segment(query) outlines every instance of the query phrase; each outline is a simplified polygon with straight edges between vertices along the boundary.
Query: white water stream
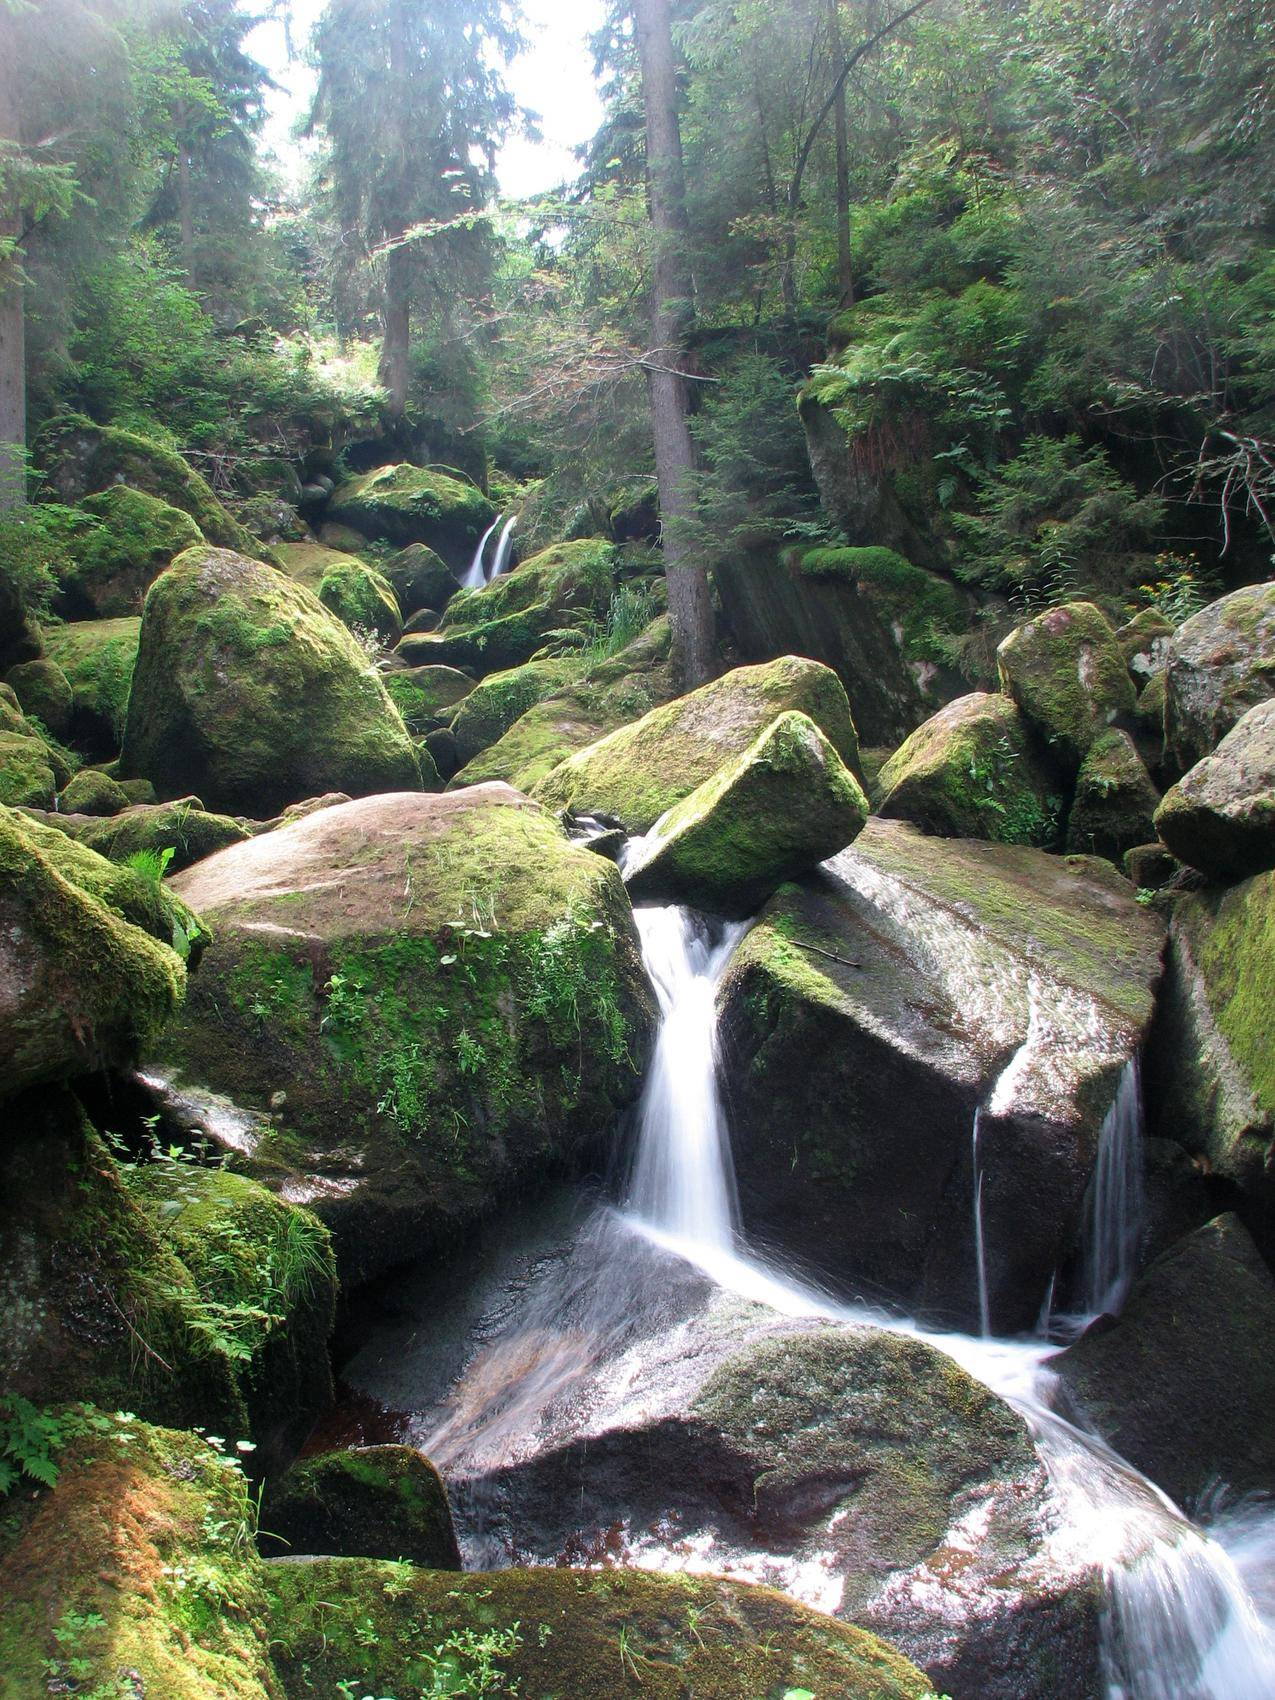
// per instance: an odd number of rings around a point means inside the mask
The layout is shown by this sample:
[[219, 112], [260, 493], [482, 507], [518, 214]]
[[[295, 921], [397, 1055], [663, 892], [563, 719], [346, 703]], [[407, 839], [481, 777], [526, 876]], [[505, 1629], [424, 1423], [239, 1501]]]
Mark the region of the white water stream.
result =
[[481, 589], [487, 581], [484, 564], [487, 546], [491, 538], [501, 524], [502, 516], [498, 516], [482, 537], [478, 545], [470, 567], [461, 581], [461, 588], [467, 590]]
[[[1010, 1340], [939, 1334], [834, 1299], [787, 1276], [748, 1250], [741, 1233], [717, 1069], [715, 1002], [716, 987], [746, 926], [713, 931], [686, 910], [638, 909], [643, 955], [657, 992], [662, 1023], [640, 1108], [638, 1148], [623, 1213], [598, 1212], [581, 1237], [589, 1252], [464, 1375], [444, 1421], [424, 1445], [440, 1465], [463, 1455], [493, 1461], [515, 1456], [550, 1402], [563, 1402], [599, 1364], [618, 1355], [631, 1340], [632, 1274], [622, 1246], [635, 1231], [729, 1291], [790, 1316], [894, 1329], [942, 1350], [1019, 1411], [1050, 1474], [1060, 1513], [1059, 1557], [1078, 1565], [1101, 1564], [1110, 1592], [1105, 1641], [1109, 1700], [1271, 1700], [1275, 1695], [1275, 1510], [1257, 1507], [1217, 1521], [1209, 1533], [1192, 1524], [1150, 1481], [1054, 1409], [1056, 1381], [1047, 1364], [1059, 1348], [1046, 1339]], [[1085, 1227], [1084, 1304], [1090, 1314], [1118, 1309], [1132, 1281], [1141, 1220], [1139, 1082], [1131, 1068], [1104, 1125]], [[1015, 1072], [1042, 1022], [1033, 996], [1029, 1037], [998, 1082], [987, 1111], [997, 1115], [1009, 1108]], [[980, 1243], [980, 1306], [986, 1337], [988, 1320], [985, 1263]], [[976, 1182], [975, 1230], [983, 1237]], [[676, 1280], [669, 1280], [669, 1305], [677, 1307]]]

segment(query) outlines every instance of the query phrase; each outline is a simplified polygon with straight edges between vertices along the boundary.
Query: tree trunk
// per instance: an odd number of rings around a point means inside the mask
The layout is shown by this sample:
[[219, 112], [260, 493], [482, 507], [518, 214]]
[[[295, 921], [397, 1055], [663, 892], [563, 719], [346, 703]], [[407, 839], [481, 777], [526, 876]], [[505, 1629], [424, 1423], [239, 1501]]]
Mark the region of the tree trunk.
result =
[[842, 308], [853, 306], [855, 299], [855, 284], [850, 225], [850, 183], [848, 127], [846, 84], [841, 75], [845, 60], [840, 17], [840, 0], [829, 0], [829, 13], [834, 76], [838, 79], [837, 98], [834, 110], [836, 154], [836, 216], [838, 247], [838, 281], [839, 303]]
[[194, 221], [191, 179], [191, 158], [189, 149], [184, 139], [178, 138], [178, 195], [180, 236], [183, 266], [187, 287], [193, 293], [197, 292]]
[[648, 195], [655, 246], [650, 345], [647, 366], [672, 641], [672, 669], [683, 690], [703, 683], [713, 674], [713, 618], [706, 571], [696, 562], [684, 523], [692, 507], [693, 444], [689, 428], [687, 381], [680, 375], [686, 336], [694, 313], [687, 264], [684, 174], [677, 106], [677, 85], [668, 0], [634, 0], [646, 119]]
[[407, 247], [394, 247], [387, 256], [384, 297], [384, 332], [381, 361], [381, 378], [389, 393], [391, 414], [396, 421], [403, 422], [406, 418], [409, 384], [410, 305], [412, 259]]
[[[24, 286], [21, 267], [22, 249], [16, 245], [7, 259], [0, 260], [0, 509], [11, 508], [25, 502], [26, 404]], [[0, 72], [0, 139], [12, 142], [21, 141], [16, 94], [12, 79], [17, 66], [4, 30], [0, 26], [0, 48], [5, 49]], [[20, 241], [24, 224], [18, 209], [0, 206], [0, 243], [5, 248]]]

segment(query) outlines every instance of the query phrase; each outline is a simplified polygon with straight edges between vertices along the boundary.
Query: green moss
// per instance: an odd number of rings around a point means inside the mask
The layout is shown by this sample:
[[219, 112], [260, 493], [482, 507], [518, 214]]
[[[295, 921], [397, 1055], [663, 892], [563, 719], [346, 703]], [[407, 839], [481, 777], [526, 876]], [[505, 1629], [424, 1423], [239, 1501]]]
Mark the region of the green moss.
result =
[[267, 818], [293, 802], [335, 790], [353, 794], [420, 788], [419, 764], [401, 719], [386, 695], [382, 680], [347, 630], [305, 589], [275, 570], [223, 551], [187, 551], [148, 593], [121, 763], [121, 777], [148, 777], [162, 797], [196, 793], [214, 810]]
[[1155, 840], [1154, 819], [1159, 802], [1158, 793], [1128, 733], [1114, 729], [1097, 736], [1080, 768], [1068, 825], [1067, 846], [1070, 851], [1104, 856], [1121, 866], [1125, 852]]
[[48, 651], [66, 673], [72, 688], [77, 737], [87, 732], [94, 744], [117, 750], [122, 739], [127, 715], [129, 695], [142, 624], [137, 617], [74, 623], [49, 629], [46, 635]]
[[479, 539], [497, 516], [489, 501], [473, 483], [443, 472], [403, 464], [384, 467], [347, 481], [335, 491], [327, 511], [335, 521], [350, 525], [368, 537], [389, 539], [403, 544], [424, 543], [448, 558], [460, 558], [475, 548]]
[[6, 674], [6, 681], [15, 692], [24, 715], [32, 720], [37, 720], [57, 737], [65, 737], [69, 729], [73, 702], [71, 684], [58, 663], [47, 657], [18, 664]]
[[32, 735], [0, 731], [0, 804], [16, 807], [53, 808], [59, 784], [59, 770], [64, 783], [68, 776], [65, 768], [57, 766], [48, 745], [32, 729]]
[[60, 809], [65, 814], [82, 814], [103, 817], [114, 815], [129, 806], [128, 796], [115, 780], [98, 770], [84, 769], [74, 776], [61, 794]]
[[199, 1437], [149, 1427], [121, 1413], [112, 1418], [89, 1410], [78, 1415], [83, 1434], [68, 1448], [57, 1487], [41, 1496], [30, 1523], [0, 1565], [0, 1697], [16, 1700], [53, 1690], [91, 1694], [95, 1700], [129, 1700], [140, 1693], [169, 1700], [278, 1700], [280, 1690], [269, 1665], [266, 1602], [252, 1542], [254, 1519], [243, 1477], [235, 1466]]
[[247, 826], [237, 819], [205, 811], [187, 800], [165, 804], [133, 806], [113, 817], [81, 826], [76, 833], [78, 841], [114, 862], [122, 863], [142, 853], [173, 852], [166, 871], [173, 875], [229, 845], [243, 841], [251, 835]]
[[320, 602], [351, 628], [359, 628], [372, 633], [384, 643], [394, 643], [402, 631], [402, 617], [395, 594], [389, 582], [382, 574], [360, 562], [344, 561], [328, 568], [319, 582], [317, 593]]
[[420, 1452], [410, 1446], [375, 1446], [320, 1455], [297, 1463], [269, 1492], [264, 1515], [270, 1533], [263, 1537], [263, 1550], [338, 1556], [402, 1559], [433, 1569], [459, 1571], [461, 1566], [446, 1490], [438, 1472]]
[[206, 540], [191, 514], [157, 497], [121, 484], [85, 498], [81, 508], [95, 523], [77, 549], [74, 573], [62, 579], [62, 595], [73, 607], [84, 603], [99, 619], [137, 615], [149, 584], [179, 553]]
[[528, 662], [520, 667], [489, 675], [466, 695], [451, 723], [461, 764], [467, 763], [498, 740], [527, 710], [578, 678], [584, 670], [583, 661], [564, 658]]
[[474, 1693], [520, 1700], [590, 1700], [629, 1694], [655, 1700], [778, 1700], [794, 1690], [844, 1700], [923, 1700], [930, 1688], [922, 1674], [878, 1639], [795, 1604], [772, 1590], [710, 1578], [617, 1571], [592, 1573], [550, 1568], [460, 1577], [356, 1559], [333, 1559], [310, 1565], [276, 1564], [268, 1569], [277, 1666], [290, 1698], [339, 1700], [343, 1681], [363, 1692], [405, 1697], [432, 1692]]
[[362, 565], [357, 556], [337, 549], [310, 542], [287, 542], [275, 546], [275, 552], [282, 570], [306, 588], [316, 592], [323, 579], [328, 573], [343, 567]]
[[1132, 718], [1135, 707], [1134, 691], [1119, 644], [1109, 623], [1092, 603], [1079, 602], [1052, 609], [1014, 631], [998, 648], [998, 666], [1002, 687], [1071, 771], [1078, 769], [1095, 738], [1120, 717]]
[[411, 732], [423, 734], [446, 722], [451, 717], [449, 712], [474, 689], [474, 679], [452, 667], [437, 665], [415, 667], [385, 674], [386, 690]]
[[631, 831], [645, 832], [670, 808], [710, 777], [724, 761], [741, 754], [776, 716], [790, 709], [805, 713], [817, 725], [853, 773], [857, 767], [857, 742], [844, 689], [831, 669], [796, 657], [783, 657], [760, 666], [740, 668], [618, 730], [571, 757], [534, 786], [534, 794], [549, 805], [613, 815]]
[[[1262, 1111], [1275, 1118], [1275, 1044], [1272, 1029], [1275, 1006], [1275, 873], [1266, 873], [1214, 896], [1192, 898], [1182, 912], [1193, 938], [1196, 964], [1208, 989], [1208, 1002], [1214, 1018]], [[1200, 924], [1208, 915], [1210, 924]]]

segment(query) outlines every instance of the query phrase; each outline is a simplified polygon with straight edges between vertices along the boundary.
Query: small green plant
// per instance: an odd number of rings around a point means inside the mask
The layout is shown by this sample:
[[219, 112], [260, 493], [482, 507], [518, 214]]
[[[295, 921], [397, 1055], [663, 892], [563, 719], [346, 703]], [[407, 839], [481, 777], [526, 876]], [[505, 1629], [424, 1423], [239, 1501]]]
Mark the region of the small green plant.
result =
[[1201, 567], [1198, 557], [1164, 552], [1155, 557], [1155, 579], [1138, 587], [1137, 604], [1157, 611], [1172, 625], [1176, 627], [1199, 612], [1220, 594], [1216, 580]]
[[152, 883], [159, 885], [176, 853], [175, 847], [170, 847], [160, 850], [145, 848], [131, 853], [125, 860], [124, 865]]
[[0, 1397], [0, 1495], [9, 1493], [24, 1478], [47, 1487], [55, 1487], [59, 1474], [55, 1456], [68, 1438], [66, 1423], [46, 1410], [41, 1410], [20, 1395]]

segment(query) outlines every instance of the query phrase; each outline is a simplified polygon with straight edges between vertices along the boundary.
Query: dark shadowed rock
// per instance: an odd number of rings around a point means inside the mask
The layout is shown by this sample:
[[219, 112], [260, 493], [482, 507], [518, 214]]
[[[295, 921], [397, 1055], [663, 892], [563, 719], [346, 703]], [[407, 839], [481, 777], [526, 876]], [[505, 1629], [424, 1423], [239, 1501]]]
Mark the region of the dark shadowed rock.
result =
[[1155, 819], [1156, 830], [1169, 849], [1179, 860], [1219, 881], [1235, 881], [1275, 866], [1275, 702], [1275, 698], [1247, 710], [1211, 756], [1206, 756], [1167, 793]]
[[1182, 773], [1210, 754], [1247, 710], [1275, 694], [1275, 586], [1274, 582], [1239, 589], [1209, 605], [1178, 628], [1167, 646], [1164, 721], [1168, 756]]

